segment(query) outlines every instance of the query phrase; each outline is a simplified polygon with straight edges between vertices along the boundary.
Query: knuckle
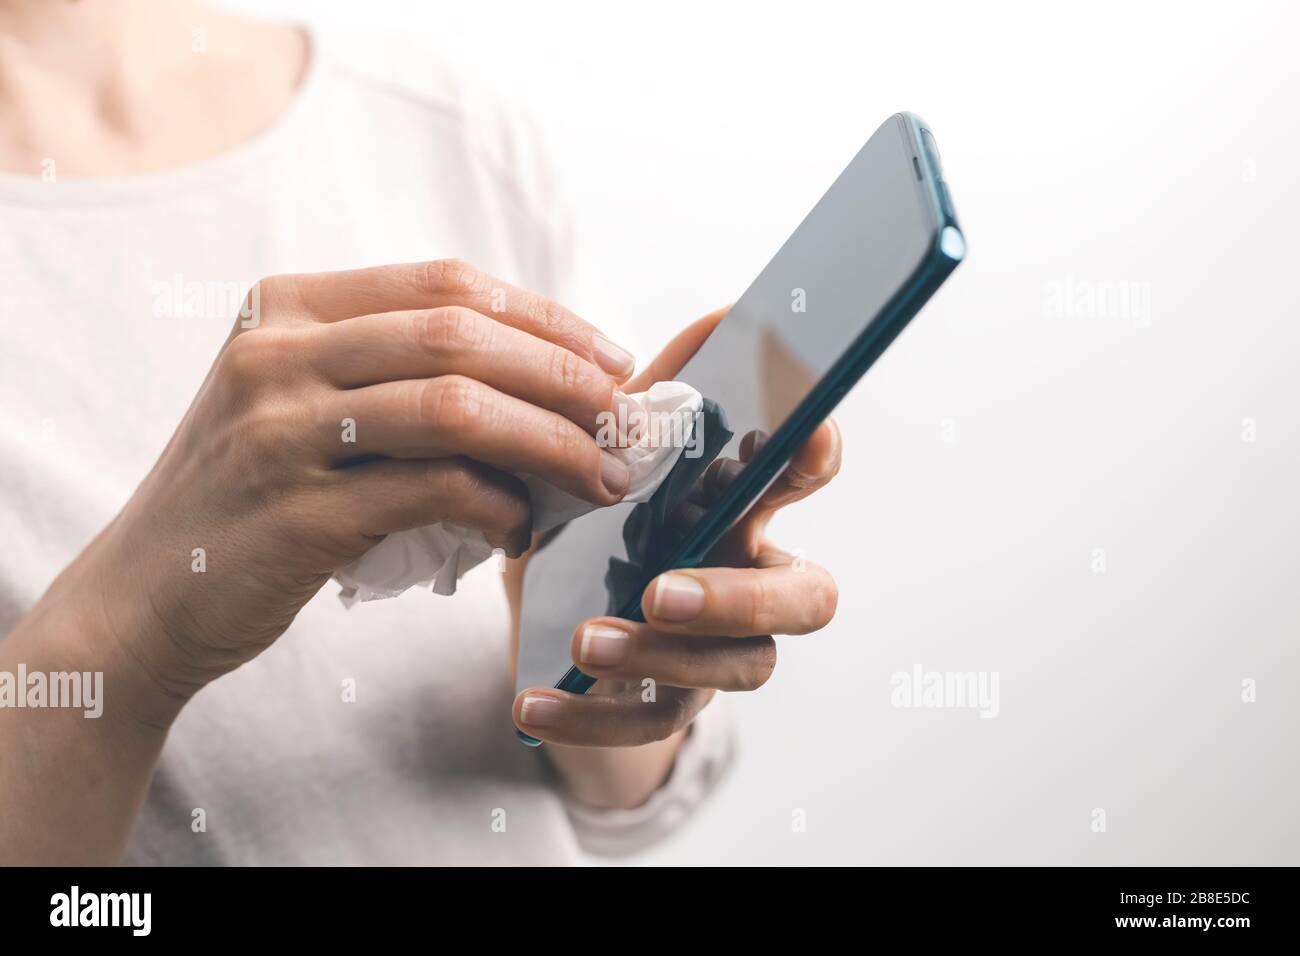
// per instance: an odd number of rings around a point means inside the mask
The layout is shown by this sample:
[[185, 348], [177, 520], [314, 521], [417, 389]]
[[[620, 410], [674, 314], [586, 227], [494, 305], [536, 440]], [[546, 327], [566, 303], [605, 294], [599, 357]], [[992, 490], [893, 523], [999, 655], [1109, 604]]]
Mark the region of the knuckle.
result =
[[749, 582], [748, 592], [750, 596], [749, 617], [749, 626], [751, 633], [769, 633], [779, 629], [777, 620], [779, 596], [766, 577], [760, 572], [752, 570], [749, 574]]
[[293, 299], [299, 280], [294, 274], [277, 274], [260, 279], [249, 292], [244, 304], [246, 309], [257, 309], [264, 318], [274, 317]]
[[[723, 690], [744, 692], [757, 690], [766, 683], [774, 671], [777, 659], [776, 643], [771, 636], [764, 635], [750, 638], [727, 638], [719, 639], [720, 646], [714, 648], [705, 660], [705, 669], [709, 676], [708, 686]], [[705, 686], [697, 683], [690, 686]]]
[[525, 528], [531, 528], [533, 516], [531, 500], [525, 491], [515, 493], [507, 493], [502, 497], [501, 516], [501, 531], [513, 531]]
[[419, 398], [418, 419], [422, 424], [437, 429], [452, 432], [459, 432], [481, 427], [488, 413], [488, 404], [482, 391], [473, 380], [460, 376], [447, 376], [426, 381], [419, 388]]
[[530, 318], [544, 337], [552, 341], [567, 341], [570, 337], [572, 322], [568, 311], [557, 303], [545, 297], [537, 296], [532, 298], [532, 304], [530, 308]]
[[464, 493], [481, 498], [487, 505], [487, 526], [490, 530], [503, 531], [511, 530], [529, 522], [531, 510], [529, 500], [522, 491], [512, 491], [491, 483], [472, 471], [467, 471], [464, 487]]
[[430, 261], [424, 264], [424, 271], [421, 278], [424, 286], [428, 291], [445, 294], [466, 293], [474, 288], [477, 271], [467, 262], [457, 257]]
[[572, 392], [580, 390], [587, 381], [585, 362], [574, 353], [566, 349], [558, 348], [552, 352], [550, 372], [551, 380], [566, 392]]
[[466, 464], [459, 464], [450, 474], [449, 491], [464, 500], [474, 500], [482, 503], [482, 530], [494, 533], [510, 533], [525, 527], [531, 527], [531, 502], [522, 488], [516, 489], [496, 483], [484, 476], [482, 472]]
[[478, 478], [463, 460], [451, 459], [432, 459], [424, 461], [425, 484], [441, 499], [471, 496], [478, 486]]
[[[550, 415], [547, 420], [544, 437], [548, 446], [552, 450], [553, 461], [562, 462], [569, 466], [591, 460], [586, 455], [586, 450], [583, 446], [586, 436], [577, 429], [572, 423], [558, 415]], [[596, 468], [585, 468], [582, 475], [583, 481], [600, 483], [594, 476]]]
[[245, 332], [234, 337], [222, 352], [219, 365], [220, 376], [240, 393], [245, 393], [265, 383], [270, 367], [270, 349], [265, 347], [266, 336], [256, 332]]
[[219, 370], [227, 381], [243, 390], [251, 390], [284, 378], [301, 340], [289, 329], [258, 328], [241, 332], [229, 342], [220, 357]]
[[418, 325], [418, 339], [424, 350], [436, 354], [457, 354], [477, 348], [482, 344], [484, 334], [478, 314], [472, 310], [460, 307], [444, 307], [423, 313]]

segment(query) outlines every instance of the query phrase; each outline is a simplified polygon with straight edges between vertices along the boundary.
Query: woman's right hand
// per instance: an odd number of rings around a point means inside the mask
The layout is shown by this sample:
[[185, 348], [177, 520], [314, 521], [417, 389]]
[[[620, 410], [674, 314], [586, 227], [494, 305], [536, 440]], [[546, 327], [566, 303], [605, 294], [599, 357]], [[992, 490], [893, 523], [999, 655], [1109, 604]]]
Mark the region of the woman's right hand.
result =
[[139, 666], [165, 698], [180, 704], [205, 684], [249, 660], [275, 640], [333, 572], [354, 560], [387, 534], [444, 520], [483, 531], [491, 544], [516, 557], [530, 545], [529, 500], [516, 473], [535, 475], [600, 506], [616, 503], [628, 489], [628, 471], [594, 439], [601, 416], [628, 400], [617, 387], [633, 370], [632, 356], [557, 304], [482, 274], [463, 262], [447, 260], [336, 273], [272, 277], [259, 283], [174, 436], [123, 511], [54, 585], [47, 599], [70, 600], [103, 619], [104, 628], [87, 628]]

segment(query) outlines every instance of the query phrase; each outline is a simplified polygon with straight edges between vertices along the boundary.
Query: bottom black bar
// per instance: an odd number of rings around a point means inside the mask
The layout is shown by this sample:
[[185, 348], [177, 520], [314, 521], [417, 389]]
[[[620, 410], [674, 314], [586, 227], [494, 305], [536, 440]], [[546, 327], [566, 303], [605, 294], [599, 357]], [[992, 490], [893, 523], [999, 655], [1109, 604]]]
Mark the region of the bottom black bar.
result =
[[[7, 941], [40, 936], [42, 943], [75, 934], [80, 944], [114, 940], [218, 943], [286, 939], [335, 945], [409, 931], [430, 942], [467, 933], [483, 942], [576, 942], [575, 935], [595, 930], [680, 934], [684, 919], [713, 926], [733, 942], [787, 923], [803, 933], [846, 927], [861, 942], [876, 938], [877, 931], [904, 931], [927, 943], [946, 939], [996, 941], [1109, 939], [1182, 944], [1210, 939], [1219, 945], [1293, 935], [1292, 869], [1157, 868], [839, 869], [585, 869], [22, 869], [0, 870], [0, 905]], [[609, 935], [587, 938], [593, 945], [614, 945]]]

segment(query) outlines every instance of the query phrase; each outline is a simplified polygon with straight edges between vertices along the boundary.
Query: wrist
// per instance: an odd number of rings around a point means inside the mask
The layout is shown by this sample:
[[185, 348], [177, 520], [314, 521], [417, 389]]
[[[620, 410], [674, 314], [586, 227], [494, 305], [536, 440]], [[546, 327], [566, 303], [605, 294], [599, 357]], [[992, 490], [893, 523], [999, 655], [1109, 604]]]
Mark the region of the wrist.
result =
[[203, 684], [179, 679], [180, 669], [169, 665], [165, 651], [170, 642], [152, 609], [153, 603], [146, 594], [137, 594], [115, 575], [105, 573], [99, 556], [102, 540], [94, 542], [54, 583], [22, 624], [38, 642], [43, 656], [66, 665], [64, 669], [101, 675], [104, 692], [104, 714], [116, 721], [131, 722], [148, 729], [165, 732], [186, 703]]
[[662, 740], [635, 747], [604, 748], [567, 746], [549, 743], [542, 748], [568, 794], [580, 803], [599, 809], [633, 809], [644, 804], [670, 777], [679, 751], [690, 732], [690, 725]]

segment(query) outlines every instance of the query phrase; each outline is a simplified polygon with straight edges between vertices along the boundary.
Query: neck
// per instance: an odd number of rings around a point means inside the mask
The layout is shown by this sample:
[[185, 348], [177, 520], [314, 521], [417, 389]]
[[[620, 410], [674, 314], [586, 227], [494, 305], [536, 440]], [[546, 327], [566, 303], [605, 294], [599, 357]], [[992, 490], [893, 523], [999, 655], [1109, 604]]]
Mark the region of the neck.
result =
[[191, 49], [190, 27], [203, 28], [200, 19], [207, 20], [211, 15], [187, 3], [169, 0], [0, 0], [0, 100], [7, 105], [21, 104], [30, 97], [29, 85], [34, 81], [59, 79], [63, 87], [74, 87], [101, 99], [152, 73], [179, 65]]
[[61, 175], [109, 175], [148, 172], [216, 155], [271, 124], [292, 95], [305, 61], [305, 45], [297, 32], [285, 27], [252, 23], [178, 0], [0, 0], [0, 171], [32, 173], [50, 158], [58, 163]]

